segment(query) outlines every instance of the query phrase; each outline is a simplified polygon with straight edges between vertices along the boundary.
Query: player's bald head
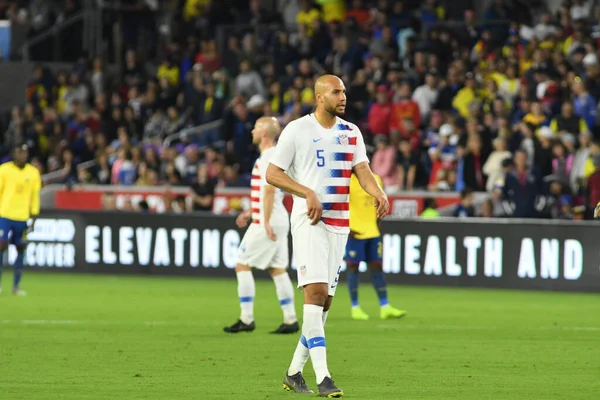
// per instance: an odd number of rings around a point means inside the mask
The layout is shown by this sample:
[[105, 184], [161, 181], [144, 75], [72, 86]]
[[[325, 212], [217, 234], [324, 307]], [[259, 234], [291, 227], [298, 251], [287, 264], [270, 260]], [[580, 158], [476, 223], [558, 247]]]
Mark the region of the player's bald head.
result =
[[346, 90], [343, 82], [337, 75], [321, 75], [315, 82], [315, 95], [317, 103], [317, 112], [325, 112], [333, 116], [343, 116], [345, 112], [346, 96]]
[[320, 76], [316, 81], [314, 89], [315, 94], [320, 94], [322, 95], [336, 88], [343, 88], [344, 85], [341, 79], [334, 75], [328, 74]]
[[281, 127], [277, 119], [273, 117], [262, 117], [257, 120], [255, 125], [257, 129], [265, 131], [270, 138], [275, 139], [279, 134], [281, 130]]

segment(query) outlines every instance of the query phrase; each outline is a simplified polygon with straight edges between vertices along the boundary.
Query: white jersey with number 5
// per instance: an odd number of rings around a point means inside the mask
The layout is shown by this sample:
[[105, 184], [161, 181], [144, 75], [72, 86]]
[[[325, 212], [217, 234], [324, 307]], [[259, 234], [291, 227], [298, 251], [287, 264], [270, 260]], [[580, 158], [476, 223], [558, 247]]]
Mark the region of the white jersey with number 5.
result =
[[[361, 133], [357, 126], [338, 117], [332, 129], [326, 129], [321, 126], [312, 113], [289, 123], [282, 132], [274, 153], [270, 160], [271, 163], [287, 172], [290, 177], [297, 182], [315, 191], [323, 207], [323, 211], [320, 223], [328, 230], [337, 233], [349, 233], [349, 185], [353, 167], [362, 162], [368, 162], [364, 141]], [[306, 218], [307, 210], [306, 200], [295, 195], [291, 219], [292, 226], [302, 218]]]

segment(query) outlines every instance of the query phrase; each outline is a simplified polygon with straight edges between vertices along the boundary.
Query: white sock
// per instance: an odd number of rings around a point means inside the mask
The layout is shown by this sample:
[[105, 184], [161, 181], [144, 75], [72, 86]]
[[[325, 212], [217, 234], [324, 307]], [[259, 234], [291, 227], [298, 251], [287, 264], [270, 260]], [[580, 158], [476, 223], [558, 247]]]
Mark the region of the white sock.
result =
[[253, 306], [255, 294], [255, 282], [251, 271], [241, 271], [236, 273], [238, 282], [238, 294], [240, 302], [241, 312], [240, 320], [246, 324], [249, 324], [254, 321], [253, 310]]
[[327, 365], [325, 335], [323, 321], [323, 307], [309, 304], [305, 304], [304, 308], [302, 332], [306, 339], [311, 359], [316, 377], [317, 384], [321, 383], [325, 377], [330, 376]]
[[294, 291], [291, 279], [287, 273], [283, 273], [275, 276], [273, 280], [275, 284], [277, 294], [284, 318], [284, 323], [291, 324], [297, 321], [294, 302]]
[[[302, 335], [299, 341], [293, 356], [292, 362], [288, 370], [288, 375], [291, 376], [299, 372], [303, 372], [303, 369], [308, 360], [310, 355], [308, 347], [307, 341], [304, 335]], [[322, 316], [323, 326], [327, 319], [328, 311], [323, 311]]]

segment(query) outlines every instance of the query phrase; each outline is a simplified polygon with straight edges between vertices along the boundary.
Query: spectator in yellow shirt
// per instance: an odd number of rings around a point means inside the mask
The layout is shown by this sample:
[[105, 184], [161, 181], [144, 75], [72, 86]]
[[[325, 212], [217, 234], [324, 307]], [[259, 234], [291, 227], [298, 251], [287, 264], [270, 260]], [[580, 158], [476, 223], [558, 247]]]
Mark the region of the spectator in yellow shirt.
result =
[[210, 2], [210, 0], [186, 0], [184, 7], [184, 20], [188, 22], [202, 15], [206, 9]]
[[465, 84], [463, 88], [459, 90], [454, 99], [452, 105], [459, 113], [463, 118], [469, 118], [470, 114], [469, 105], [474, 101], [479, 100], [479, 95], [477, 89], [477, 84], [474, 77], [472, 73], [467, 73], [467, 78]]
[[161, 64], [158, 69], [157, 78], [159, 81], [163, 78], [167, 78], [167, 79], [172, 87], [178, 86], [180, 82], [180, 72], [179, 68], [174, 64], [170, 58], [166, 58]]
[[323, 13], [323, 17], [324, 21], [328, 22], [335, 21], [343, 21], [345, 16], [346, 9], [345, 0], [317, 0], [316, 2], [322, 7]]
[[298, 25], [304, 26], [307, 36], [310, 37], [314, 34], [314, 22], [321, 19], [321, 13], [316, 9], [312, 7], [309, 0], [303, 0], [301, 3], [301, 11], [297, 15], [296, 20]]

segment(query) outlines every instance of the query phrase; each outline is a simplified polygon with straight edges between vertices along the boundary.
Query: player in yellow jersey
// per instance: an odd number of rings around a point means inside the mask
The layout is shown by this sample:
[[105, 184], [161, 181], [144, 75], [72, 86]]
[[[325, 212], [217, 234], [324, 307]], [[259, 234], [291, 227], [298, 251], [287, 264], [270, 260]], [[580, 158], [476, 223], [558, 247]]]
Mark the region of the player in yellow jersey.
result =
[[[385, 279], [382, 269], [383, 241], [379, 229], [374, 198], [363, 190], [354, 174], [352, 174], [350, 185], [350, 234], [347, 242], [345, 259], [347, 264], [348, 285], [352, 304], [351, 317], [356, 320], [366, 320], [370, 317], [360, 308], [358, 300], [359, 272], [359, 263], [365, 261], [371, 273], [373, 285], [376, 291], [380, 304], [380, 319], [387, 319], [400, 318], [406, 315], [405, 311], [396, 309], [389, 304]], [[381, 177], [375, 175], [377, 181], [383, 189]]]
[[40, 199], [41, 179], [39, 171], [27, 162], [29, 155], [27, 145], [17, 145], [13, 151], [13, 161], [0, 165], [0, 279], [1, 277], [3, 256], [9, 245], [14, 244], [17, 250], [17, 257], [14, 264], [14, 276], [12, 294], [21, 296], [26, 294], [19, 286], [24, 267], [24, 258], [28, 229], [28, 220], [36, 218], [40, 210]]

